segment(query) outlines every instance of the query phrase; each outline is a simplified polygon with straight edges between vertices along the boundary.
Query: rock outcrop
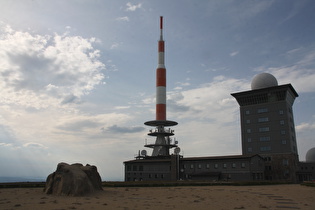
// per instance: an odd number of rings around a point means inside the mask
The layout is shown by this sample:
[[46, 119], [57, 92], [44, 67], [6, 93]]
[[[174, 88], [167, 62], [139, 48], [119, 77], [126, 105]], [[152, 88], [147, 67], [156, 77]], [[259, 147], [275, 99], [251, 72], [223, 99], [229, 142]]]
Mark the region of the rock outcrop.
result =
[[101, 178], [96, 168], [98, 167], [89, 165], [84, 166], [78, 163], [70, 165], [66, 163], [59, 163], [55, 172], [54, 172], [47, 177], [44, 192], [47, 194], [59, 195], [74, 196], [82, 196], [90, 194], [98, 191], [102, 191], [102, 183]]

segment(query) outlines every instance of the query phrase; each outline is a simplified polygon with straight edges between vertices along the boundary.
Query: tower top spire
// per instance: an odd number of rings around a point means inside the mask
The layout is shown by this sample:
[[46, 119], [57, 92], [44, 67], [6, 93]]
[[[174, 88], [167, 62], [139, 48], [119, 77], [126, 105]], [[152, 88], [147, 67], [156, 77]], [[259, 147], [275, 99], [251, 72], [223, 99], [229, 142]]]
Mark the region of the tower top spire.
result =
[[160, 41], [164, 40], [163, 39], [163, 16], [160, 16]]

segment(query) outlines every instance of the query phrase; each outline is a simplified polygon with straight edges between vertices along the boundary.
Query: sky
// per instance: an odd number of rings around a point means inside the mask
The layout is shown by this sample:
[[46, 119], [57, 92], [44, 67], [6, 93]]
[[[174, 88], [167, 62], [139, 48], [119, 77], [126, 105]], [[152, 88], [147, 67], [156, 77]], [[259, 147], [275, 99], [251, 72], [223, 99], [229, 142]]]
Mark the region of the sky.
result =
[[[0, 177], [46, 177], [55, 170], [59, 162], [89, 164], [97, 166], [103, 181], [119, 181], [124, 179], [124, 161], [132, 160], [145, 143], [153, 143], [155, 139], [147, 135], [151, 127], [144, 126], [144, 122], [155, 119], [155, 73], [157, 65], [157, 42], [159, 38], [159, 16], [164, 16], [165, 63], [167, 71], [167, 119], [179, 122], [177, 126], [173, 127], [183, 157], [241, 155], [241, 139], [239, 105], [230, 93], [251, 90], [251, 80], [257, 73], [268, 72], [275, 76], [279, 85], [291, 83], [299, 95], [293, 106], [299, 156], [301, 161], [305, 160], [306, 151], [315, 146], [315, 11], [315, 0], [204, 0], [200, 1], [190, 0], [126, 0], [0, 0]], [[153, 151], [148, 148], [148, 155]]]

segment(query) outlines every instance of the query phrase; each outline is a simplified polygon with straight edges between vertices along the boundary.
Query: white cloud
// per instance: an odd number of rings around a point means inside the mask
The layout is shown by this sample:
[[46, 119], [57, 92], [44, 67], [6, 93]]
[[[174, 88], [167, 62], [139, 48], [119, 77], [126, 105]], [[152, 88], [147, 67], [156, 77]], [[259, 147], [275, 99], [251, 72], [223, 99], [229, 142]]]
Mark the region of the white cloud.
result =
[[130, 109], [130, 106], [116, 106], [115, 109], [117, 110], [126, 109]]
[[118, 43], [116, 42], [111, 45], [110, 49], [114, 49], [120, 47], [118, 46], [122, 45], [122, 43]]
[[232, 52], [231, 51], [230, 56], [233, 57], [239, 54], [239, 51], [233, 51], [235, 52]]
[[32, 148], [43, 149], [47, 149], [47, 147], [42, 144], [34, 142], [31, 142], [23, 144], [23, 147]]
[[58, 106], [61, 102], [65, 102], [64, 99], [70, 95], [80, 98], [83, 95], [94, 89], [96, 85], [100, 84], [104, 77], [102, 70], [106, 67], [98, 59], [100, 55], [99, 51], [93, 48], [92, 44], [97, 40], [95, 38], [87, 39], [78, 36], [54, 35], [54, 36], [31, 34], [27, 32], [15, 31], [8, 26], [0, 28], [2, 34], [0, 37], [0, 78], [2, 82], [0, 92], [1, 95], [0, 104], [16, 104], [27, 107], [42, 108], [47, 108], [47, 106]]
[[[279, 85], [291, 83], [298, 93], [315, 92], [315, 73], [314, 69], [315, 55], [315, 51], [308, 51], [300, 53], [301, 48], [298, 48], [291, 50], [286, 53], [290, 56], [289, 59], [293, 61], [292, 64], [283, 66], [273, 67], [259, 66], [253, 71], [262, 72], [268, 72], [274, 75], [277, 79]], [[298, 56], [294, 55], [295, 53], [299, 53]], [[292, 57], [296, 58], [293, 60]]]
[[169, 108], [171, 109], [171, 113], [174, 112], [174, 116], [178, 116], [178, 118], [185, 119], [206, 119], [215, 120], [222, 123], [226, 122], [230, 122], [235, 116], [231, 115], [233, 114], [237, 108], [236, 103], [234, 99], [230, 94], [239, 90], [248, 89], [248, 81], [239, 80], [230, 78], [227, 78], [223, 76], [215, 77], [213, 81], [200, 87], [180, 92], [174, 92], [169, 94], [170, 99], [168, 102]]
[[12, 147], [12, 144], [5, 143], [1, 143], [0, 141], [0, 147]]
[[314, 130], [315, 128], [315, 124], [306, 123], [302, 123], [302, 124], [296, 126], [296, 131], [298, 132], [302, 132], [308, 130]]
[[125, 5], [127, 6], [126, 11], [136, 11], [134, 10], [138, 9], [142, 7], [142, 4], [141, 3], [137, 4], [133, 4], [129, 2]]
[[129, 17], [127, 16], [123, 16], [125, 17], [119, 17], [115, 19], [119, 21], [124, 21], [129, 22]]

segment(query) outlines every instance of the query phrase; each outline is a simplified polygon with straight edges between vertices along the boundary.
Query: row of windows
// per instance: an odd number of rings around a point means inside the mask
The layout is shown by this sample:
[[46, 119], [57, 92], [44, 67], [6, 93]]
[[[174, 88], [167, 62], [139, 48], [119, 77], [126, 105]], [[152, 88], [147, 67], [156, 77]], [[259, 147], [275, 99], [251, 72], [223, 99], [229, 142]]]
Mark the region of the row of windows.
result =
[[[259, 137], [259, 141], [261, 142], [270, 141], [271, 139], [271, 137], [269, 136], [262, 136], [264, 137]], [[281, 143], [284, 145], [287, 144], [287, 140], [283, 139], [282, 141], [281, 139]], [[252, 138], [247, 138], [247, 142], [249, 143], [252, 142]]]
[[270, 141], [270, 136], [263, 136], [265, 137], [260, 137], [260, 141]]
[[[228, 166], [229, 164], [231, 168], [236, 168], [237, 166], [237, 164], [235, 163], [228, 164], [226, 163], [220, 164], [217, 163], [213, 164], [213, 166], [214, 169], [222, 168], [226, 169]], [[210, 169], [210, 164], [204, 164], [206, 165], [201, 164], [197, 164], [197, 168], [200, 169], [204, 168], [209, 169]], [[190, 169], [194, 169], [195, 165], [196, 164], [191, 164], [189, 165], [183, 165], [184, 169], [187, 169], [189, 167]], [[246, 166], [246, 164], [245, 163], [241, 163], [241, 168], [245, 168]]]
[[[257, 129], [259, 130], [257, 131], [262, 132], [269, 132], [270, 131], [270, 127], [261, 127]], [[247, 129], [246, 130], [247, 133], [252, 133], [252, 129], [249, 128]], [[282, 135], [286, 134], [286, 131], [284, 130], [280, 130], [280, 132]]]
[[[260, 147], [260, 151], [262, 152], [271, 151], [271, 147], [269, 146], [262, 146], [264, 147]], [[250, 147], [248, 147], [247, 150], [249, 152], [253, 152], [253, 149]]]
[[[259, 108], [258, 110], [257, 108], [257, 113], [261, 114], [259, 113], [265, 113], [269, 112], [268, 108]], [[246, 115], [250, 115], [251, 113], [251, 111], [250, 110], [246, 110], [245, 113]], [[283, 115], [284, 114], [284, 110], [279, 110], [279, 115]], [[290, 109], [289, 108], [289, 112], [292, 113], [292, 110]]]
[[127, 171], [132, 171], [130, 170], [135, 171], [143, 171], [143, 167], [141, 164], [140, 166], [134, 165], [131, 167], [131, 165], [128, 165], [127, 167]]
[[[307, 166], [303, 167], [302, 165], [301, 170], [309, 170], [309, 168]], [[315, 170], [314, 169], [313, 165], [312, 167], [310, 167], [311, 170]]]
[[[257, 122], [258, 121], [260, 123], [265, 122], [269, 122], [269, 118], [267, 117], [261, 117], [263, 118], [258, 118]], [[283, 120], [281, 120], [279, 121], [280, 125], [284, 125], [285, 123], [285, 121]], [[251, 122], [250, 118], [249, 120], [248, 118], [246, 121], [247, 124], [250, 124]]]
[[[165, 177], [165, 175], [163, 174], [148, 174], [148, 178], [151, 179], [164, 179]], [[133, 178], [133, 181], [141, 181], [143, 180], [142, 175], [142, 173], [139, 174], [141, 176], [138, 178]], [[130, 179], [131, 174], [129, 172], [127, 175], [127, 181], [131, 181], [131, 177]], [[138, 175], [135, 173], [134, 172], [134, 177], [135, 177]]]

